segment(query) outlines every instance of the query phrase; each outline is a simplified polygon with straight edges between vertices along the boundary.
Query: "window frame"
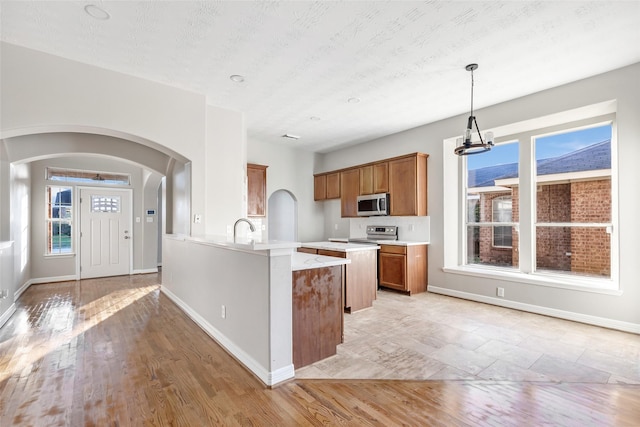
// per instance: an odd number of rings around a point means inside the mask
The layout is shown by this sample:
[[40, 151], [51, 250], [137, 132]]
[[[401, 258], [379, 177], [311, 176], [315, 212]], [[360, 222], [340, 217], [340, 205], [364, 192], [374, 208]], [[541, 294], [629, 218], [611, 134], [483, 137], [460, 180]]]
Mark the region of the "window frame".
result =
[[[59, 185], [55, 183], [45, 183], [45, 257], [60, 257], [73, 256], [75, 253], [74, 230], [75, 204], [74, 200], [75, 194], [74, 187], [69, 185]], [[58, 194], [68, 190], [70, 193], [70, 204], [69, 209], [71, 213], [70, 218], [56, 218], [51, 216], [51, 211], [56, 205], [51, 199], [51, 188], [58, 188], [62, 190]], [[52, 252], [54, 238], [53, 233], [55, 223], [62, 229], [62, 225], [69, 225], [70, 249], [66, 252], [59, 251], [57, 252]]]
[[[497, 144], [515, 140], [520, 142], [520, 164], [519, 225], [515, 228], [518, 235], [519, 266], [511, 269], [498, 266], [467, 264], [466, 215], [467, 168], [465, 156], [458, 157], [451, 154], [459, 136], [447, 137], [443, 154], [444, 170], [444, 209], [457, 209], [459, 215], [444, 218], [444, 231], [445, 235], [443, 272], [537, 285], [614, 295], [619, 295], [623, 292], [619, 282], [619, 236], [617, 146], [617, 102], [613, 100], [579, 108], [486, 130], [495, 132]], [[611, 272], [610, 277], [603, 278], [535, 270], [535, 215], [535, 199], [536, 195], [535, 172], [529, 161], [535, 158], [533, 138], [546, 133], [575, 130], [582, 128], [599, 126], [604, 124], [611, 124], [611, 251], [610, 258]]]

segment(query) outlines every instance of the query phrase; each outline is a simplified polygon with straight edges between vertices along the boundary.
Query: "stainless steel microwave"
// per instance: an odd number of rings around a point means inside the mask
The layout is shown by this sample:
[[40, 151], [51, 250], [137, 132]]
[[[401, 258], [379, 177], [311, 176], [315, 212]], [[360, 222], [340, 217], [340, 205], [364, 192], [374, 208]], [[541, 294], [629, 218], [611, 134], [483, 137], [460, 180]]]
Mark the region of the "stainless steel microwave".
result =
[[382, 193], [378, 194], [357, 196], [357, 216], [376, 216], [389, 215], [390, 196], [389, 193]]

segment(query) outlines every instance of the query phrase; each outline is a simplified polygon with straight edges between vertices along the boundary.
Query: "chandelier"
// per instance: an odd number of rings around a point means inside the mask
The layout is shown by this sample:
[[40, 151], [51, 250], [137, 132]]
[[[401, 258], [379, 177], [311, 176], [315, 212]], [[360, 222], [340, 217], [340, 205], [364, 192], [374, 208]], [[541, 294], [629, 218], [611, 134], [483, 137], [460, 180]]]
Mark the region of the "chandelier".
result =
[[[473, 71], [478, 68], [478, 64], [473, 63], [466, 66], [465, 69], [471, 72], [471, 105], [470, 116], [468, 117], [467, 126], [464, 133], [464, 138], [458, 138], [457, 142], [458, 144], [454, 151], [455, 154], [460, 156], [483, 153], [490, 150], [494, 145], [494, 137], [493, 132], [486, 132], [483, 139], [473, 112], [473, 90], [474, 86]], [[472, 135], [474, 125], [480, 142], [472, 142]]]

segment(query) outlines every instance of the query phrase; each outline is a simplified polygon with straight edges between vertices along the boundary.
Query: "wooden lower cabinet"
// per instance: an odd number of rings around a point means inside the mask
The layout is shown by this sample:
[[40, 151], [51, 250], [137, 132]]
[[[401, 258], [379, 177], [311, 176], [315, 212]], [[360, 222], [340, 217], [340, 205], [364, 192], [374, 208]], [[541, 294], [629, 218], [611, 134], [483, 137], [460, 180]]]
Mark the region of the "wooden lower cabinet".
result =
[[293, 360], [294, 368], [297, 369], [336, 354], [336, 346], [342, 342], [343, 333], [342, 270], [343, 266], [333, 266], [305, 270], [293, 271], [292, 288], [293, 292], [292, 309], [292, 330]]
[[351, 313], [366, 308], [372, 307], [374, 301], [377, 297], [377, 250], [368, 250], [345, 252], [303, 247], [299, 247], [297, 252], [302, 252], [350, 259], [352, 263], [345, 265], [343, 302], [345, 311]]
[[427, 290], [428, 269], [427, 260], [427, 245], [397, 246], [399, 245], [381, 245], [379, 256], [379, 285], [409, 294], [424, 292]]
[[350, 259], [351, 263], [346, 265], [344, 299], [344, 307], [346, 312], [351, 313], [366, 308], [372, 307], [374, 301], [377, 297], [377, 255], [376, 250], [368, 250], [348, 252], [342, 252], [318, 249], [318, 255], [332, 256]]

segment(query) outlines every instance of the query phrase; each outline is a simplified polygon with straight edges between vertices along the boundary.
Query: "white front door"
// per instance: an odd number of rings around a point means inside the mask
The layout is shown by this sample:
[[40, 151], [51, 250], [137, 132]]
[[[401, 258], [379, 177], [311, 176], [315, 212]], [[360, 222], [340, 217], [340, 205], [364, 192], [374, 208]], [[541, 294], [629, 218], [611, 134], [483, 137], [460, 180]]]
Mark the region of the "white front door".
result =
[[80, 278], [89, 278], [130, 274], [131, 252], [131, 191], [118, 189], [104, 189], [82, 188], [80, 192], [80, 232]]

